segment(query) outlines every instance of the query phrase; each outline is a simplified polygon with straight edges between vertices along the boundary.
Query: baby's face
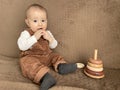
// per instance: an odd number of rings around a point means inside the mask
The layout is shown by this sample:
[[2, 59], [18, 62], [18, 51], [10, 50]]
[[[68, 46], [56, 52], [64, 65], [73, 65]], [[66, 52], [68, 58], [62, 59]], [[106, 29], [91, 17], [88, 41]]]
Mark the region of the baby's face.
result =
[[35, 32], [38, 30], [46, 30], [47, 26], [47, 16], [45, 11], [38, 9], [40, 8], [35, 8], [33, 7], [29, 9], [27, 13], [27, 19], [25, 21], [26, 23], [29, 27], [29, 29], [30, 27], [32, 31]]

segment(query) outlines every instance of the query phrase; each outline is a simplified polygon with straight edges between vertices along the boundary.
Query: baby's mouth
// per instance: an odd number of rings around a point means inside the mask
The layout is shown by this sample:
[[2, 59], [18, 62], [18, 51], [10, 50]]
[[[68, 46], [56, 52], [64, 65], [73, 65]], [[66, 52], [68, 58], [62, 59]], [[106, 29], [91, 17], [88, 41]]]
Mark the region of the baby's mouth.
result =
[[39, 28], [36, 30], [42, 30], [44, 28]]

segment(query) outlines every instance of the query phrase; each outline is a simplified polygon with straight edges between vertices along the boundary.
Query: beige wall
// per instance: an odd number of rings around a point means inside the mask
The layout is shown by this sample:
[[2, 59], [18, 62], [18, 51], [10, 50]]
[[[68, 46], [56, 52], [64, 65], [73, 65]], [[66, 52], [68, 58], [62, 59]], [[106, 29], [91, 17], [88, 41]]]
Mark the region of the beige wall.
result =
[[98, 56], [103, 60], [104, 64], [105, 67], [116, 68], [120, 68], [120, 38], [120, 1], [118, 0], [31, 0], [33, 1], [27, 0], [19, 0], [21, 1], [15, 0], [0, 0], [0, 9], [1, 13], [0, 22], [0, 42], [1, 40], [0, 47], [0, 53], [4, 55], [15, 57], [17, 57], [19, 52], [16, 42], [18, 37], [20, 33], [23, 29], [25, 25], [24, 22], [24, 12], [26, 7], [30, 4], [36, 2], [41, 4], [42, 5], [47, 8], [49, 18], [48, 27], [55, 36], [59, 43], [58, 47], [54, 50], [64, 56], [67, 61], [72, 62], [86, 62], [91, 57], [93, 57], [93, 53], [95, 48], [98, 48], [99, 51]]

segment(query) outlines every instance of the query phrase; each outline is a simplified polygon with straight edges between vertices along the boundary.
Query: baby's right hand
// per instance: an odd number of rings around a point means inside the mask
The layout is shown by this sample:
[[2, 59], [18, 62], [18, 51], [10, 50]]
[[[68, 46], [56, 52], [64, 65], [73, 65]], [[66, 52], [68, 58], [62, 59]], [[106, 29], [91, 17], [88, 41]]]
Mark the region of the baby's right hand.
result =
[[34, 35], [35, 36], [38, 41], [43, 34], [43, 31], [41, 30], [39, 30], [35, 32]]

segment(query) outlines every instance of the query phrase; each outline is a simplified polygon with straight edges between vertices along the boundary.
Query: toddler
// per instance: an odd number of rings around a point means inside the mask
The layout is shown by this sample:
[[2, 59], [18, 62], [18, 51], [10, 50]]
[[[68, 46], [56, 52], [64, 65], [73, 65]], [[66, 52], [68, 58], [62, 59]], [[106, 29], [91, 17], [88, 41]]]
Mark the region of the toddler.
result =
[[32, 4], [27, 8], [26, 13], [25, 23], [27, 24], [28, 28], [27, 28], [23, 31], [21, 33], [17, 43], [20, 50], [21, 50], [21, 54], [20, 63], [21, 69], [24, 76], [30, 79], [34, 82], [40, 84], [40, 90], [47, 90], [51, 87], [56, 84], [56, 80], [55, 79], [49, 72], [49, 67], [52, 66], [54, 67], [54, 70], [60, 74], [67, 74], [73, 72], [78, 68], [81, 68], [85, 65], [81, 63], [72, 63], [68, 64], [64, 59], [63, 57], [56, 53], [52, 52], [52, 48], [53, 50], [57, 45], [58, 44], [56, 39], [54, 37], [52, 33], [48, 30], [46, 30], [47, 28], [47, 14], [46, 9], [38, 4]]

